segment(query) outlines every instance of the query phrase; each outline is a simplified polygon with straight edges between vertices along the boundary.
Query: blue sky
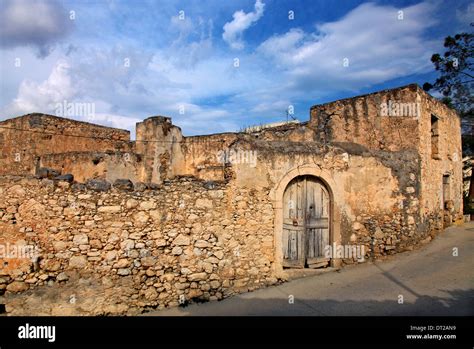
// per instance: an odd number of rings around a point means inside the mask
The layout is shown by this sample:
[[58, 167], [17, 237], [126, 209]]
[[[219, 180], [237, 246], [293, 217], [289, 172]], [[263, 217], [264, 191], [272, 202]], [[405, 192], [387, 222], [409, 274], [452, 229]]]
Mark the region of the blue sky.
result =
[[0, 5], [0, 120], [31, 112], [55, 113], [58, 103], [89, 103], [95, 106], [95, 114], [75, 115], [76, 119], [133, 130], [136, 122], [153, 115], [172, 116], [174, 124], [180, 126], [186, 135], [233, 131], [245, 126], [285, 120], [288, 107], [293, 106], [295, 116], [301, 120], [309, 119], [309, 107], [315, 104], [415, 82], [421, 84], [434, 79], [435, 75], [430, 59], [432, 54], [443, 50], [442, 43], [445, 36], [469, 30], [469, 22], [474, 21], [474, 1], [320, 1], [314, 0], [184, 1], [105, 1], [1, 0]]

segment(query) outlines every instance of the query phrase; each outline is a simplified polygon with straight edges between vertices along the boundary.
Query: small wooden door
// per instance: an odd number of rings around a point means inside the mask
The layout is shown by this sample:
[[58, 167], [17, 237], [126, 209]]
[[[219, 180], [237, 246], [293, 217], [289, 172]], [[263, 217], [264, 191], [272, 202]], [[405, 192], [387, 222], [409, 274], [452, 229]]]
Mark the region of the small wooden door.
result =
[[329, 245], [330, 202], [328, 192], [323, 183], [316, 178], [311, 176], [300, 176], [291, 181], [285, 191], [283, 199], [283, 245], [283, 266], [301, 268], [308, 267], [313, 268], [326, 267], [329, 263], [329, 258], [325, 258], [325, 247]]

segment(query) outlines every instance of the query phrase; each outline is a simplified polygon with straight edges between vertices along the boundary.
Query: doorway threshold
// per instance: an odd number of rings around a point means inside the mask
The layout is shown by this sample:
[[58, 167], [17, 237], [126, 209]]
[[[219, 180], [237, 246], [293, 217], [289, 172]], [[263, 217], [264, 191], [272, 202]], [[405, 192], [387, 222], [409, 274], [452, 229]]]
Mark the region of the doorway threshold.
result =
[[326, 267], [328, 268], [312, 269], [308, 268], [300, 269], [284, 269], [284, 272], [288, 279], [288, 281], [317, 275], [323, 274], [340, 270], [340, 268], [336, 267]]

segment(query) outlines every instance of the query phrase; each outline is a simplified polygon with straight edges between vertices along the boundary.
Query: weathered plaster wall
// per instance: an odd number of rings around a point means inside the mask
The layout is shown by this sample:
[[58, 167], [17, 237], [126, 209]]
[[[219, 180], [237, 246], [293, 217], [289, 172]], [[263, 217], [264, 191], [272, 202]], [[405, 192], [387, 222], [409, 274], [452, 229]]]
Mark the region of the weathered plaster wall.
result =
[[417, 85], [410, 85], [399, 89], [387, 90], [337, 101], [325, 104], [313, 106], [310, 111], [310, 119], [309, 126], [315, 129], [317, 134], [317, 140], [324, 144], [340, 142], [359, 145], [367, 149], [375, 150], [396, 151], [407, 149], [418, 148], [419, 138], [417, 131], [418, 119], [416, 115], [410, 116], [383, 115], [381, 106], [390, 103], [419, 103], [421, 97], [427, 94], [421, 91]]
[[[418, 174], [417, 154], [409, 151], [393, 152], [383, 152], [376, 156], [370, 153], [365, 153], [361, 155], [348, 153], [343, 149], [335, 147], [313, 147], [303, 143], [297, 146], [293, 142], [273, 144], [255, 142], [247, 146], [257, 151], [258, 157], [257, 165], [253, 167], [248, 164], [236, 164], [229, 168], [230, 177], [234, 179], [238, 187], [253, 188], [258, 191], [270, 187], [276, 218], [275, 229], [276, 259], [276, 269], [281, 271], [281, 260], [278, 256], [282, 230], [281, 213], [283, 192], [290, 180], [297, 176], [312, 175], [322, 179], [332, 193], [333, 207], [332, 243], [345, 245], [352, 244], [365, 245], [366, 258], [377, 257], [411, 249], [421, 241], [427, 239], [433, 231], [434, 226], [421, 226], [419, 216], [418, 193], [414, 188], [418, 186]], [[344, 260], [343, 263], [353, 263], [355, 260]], [[342, 261], [334, 261], [337, 266]]]
[[129, 179], [134, 182], [141, 181], [139, 174], [142, 167], [142, 157], [138, 154], [131, 152], [70, 152], [66, 153], [49, 154], [41, 156], [40, 166], [59, 170], [64, 174], [73, 174], [76, 181], [85, 183], [87, 179], [94, 178], [105, 179], [112, 183], [118, 179]]
[[173, 164], [182, 162], [182, 158], [180, 146], [182, 139], [182, 134], [180, 129], [172, 124], [170, 118], [158, 116], [148, 118], [142, 122], [136, 124], [136, 128], [137, 132], [135, 144], [135, 152], [141, 156], [143, 160], [138, 167], [138, 176], [142, 182], [148, 182], [159, 183], [167, 178], [173, 177]]
[[[437, 215], [445, 206], [447, 199], [443, 200], [443, 175], [449, 175], [449, 200], [453, 201], [453, 206], [451, 210], [452, 219], [459, 218], [463, 211], [462, 188], [462, 152], [460, 118], [455, 112], [434, 99], [425, 97], [422, 101], [422, 109], [424, 114], [420, 121], [419, 126], [420, 141], [419, 150], [421, 158], [421, 185], [420, 189], [421, 195], [421, 206], [422, 210], [421, 214], [425, 217], [435, 214]], [[438, 119], [438, 130], [439, 134], [438, 139], [438, 156], [433, 157], [431, 146], [435, 139], [432, 139], [431, 132], [431, 115], [435, 115]]]

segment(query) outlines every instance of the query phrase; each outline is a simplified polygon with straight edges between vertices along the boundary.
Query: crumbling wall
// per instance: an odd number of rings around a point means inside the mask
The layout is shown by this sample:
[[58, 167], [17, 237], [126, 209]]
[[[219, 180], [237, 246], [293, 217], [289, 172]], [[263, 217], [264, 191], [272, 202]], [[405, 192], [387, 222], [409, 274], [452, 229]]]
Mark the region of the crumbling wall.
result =
[[[397, 213], [394, 209], [393, 214], [383, 215], [376, 220], [365, 212], [361, 212], [359, 216], [364, 218], [372, 236], [375, 231], [380, 238], [385, 230], [392, 237], [381, 248], [397, 250], [396, 245], [413, 239], [418, 240], [417, 234], [426, 242], [432, 237], [425, 235], [440, 229], [458, 219], [462, 213], [462, 176], [460, 122], [455, 112], [429, 95], [416, 85], [410, 85], [399, 88], [387, 90], [312, 107], [309, 127], [315, 130], [317, 139], [324, 146], [335, 146], [346, 150], [349, 154], [373, 157], [389, 168], [399, 182], [399, 193], [394, 191], [393, 197], [399, 197], [399, 203], [402, 213]], [[439, 119], [435, 132], [437, 136], [437, 157], [432, 156], [432, 114]], [[449, 175], [449, 183], [443, 185], [443, 175]], [[377, 187], [383, 190], [384, 184], [380, 182]], [[408, 226], [396, 222], [409, 222]], [[397, 232], [399, 236], [393, 236], [392, 232]], [[371, 167], [367, 166], [368, 174]], [[395, 218], [388, 219], [389, 215]], [[449, 200], [443, 197], [448, 196]]]
[[[11, 259], [4, 262], [0, 277], [0, 290], [7, 290], [8, 308], [13, 315], [39, 308], [41, 314], [113, 314], [134, 313], [151, 308], [177, 305], [181, 302], [221, 299], [231, 294], [275, 283], [282, 269], [277, 249], [281, 228], [276, 223], [282, 198], [273, 196], [283, 180], [309, 174], [322, 178], [328, 185], [333, 200], [332, 243], [364, 245], [367, 260], [412, 249], [429, 241], [444, 224], [450, 224], [462, 211], [461, 183], [462, 177], [460, 126], [456, 114], [424, 93], [418, 86], [409, 86], [312, 107], [309, 123], [290, 124], [248, 133], [232, 133], [182, 138], [180, 129], [172, 125], [168, 117], [152, 117], [137, 125], [137, 141], [120, 150], [122, 133], [102, 145], [111, 151], [70, 151], [87, 144], [76, 144], [56, 154], [42, 155], [40, 165], [75, 173], [78, 181], [93, 177], [111, 180], [125, 178], [149, 184], [123, 182], [112, 190], [106, 185], [87, 186], [56, 181], [6, 177], [0, 179], [0, 227], [4, 233], [0, 242], [40, 246], [42, 251], [39, 260], [27, 262]], [[59, 308], [53, 305], [68, 298], [59, 293], [44, 291], [47, 284], [59, 284], [61, 290], [77, 301]], [[439, 117], [436, 158], [432, 156], [432, 114]], [[45, 141], [39, 141], [42, 152], [55, 147]], [[443, 175], [449, 175], [450, 182], [443, 184]], [[341, 263], [355, 263], [355, 259], [343, 259]], [[397, 113], [391, 109], [397, 102], [399, 106]]]
[[104, 179], [112, 183], [118, 179], [129, 179], [134, 182], [140, 181], [139, 174], [141, 167], [141, 156], [132, 152], [71, 152], [67, 153], [48, 154], [41, 157], [40, 167], [52, 168], [57, 170], [64, 174], [72, 174], [77, 182], [85, 182], [89, 179], [94, 178]]
[[418, 104], [422, 95], [427, 95], [416, 85], [410, 85], [402, 88], [381, 91], [374, 93], [341, 100], [312, 107], [310, 111], [311, 120], [308, 125], [316, 130], [317, 140], [323, 144], [338, 142], [349, 142], [373, 150], [396, 151], [413, 148], [418, 148], [419, 141], [418, 128], [418, 120], [420, 112]]
[[[246, 163], [235, 164], [229, 168], [237, 186], [249, 188], [259, 191], [263, 188], [275, 188], [289, 172], [295, 176], [307, 174], [310, 168], [316, 177], [320, 173], [324, 181], [330, 182], [328, 189], [333, 193], [333, 242], [339, 245], [364, 245], [366, 259], [378, 258], [388, 255], [413, 249], [422, 242], [428, 242], [439, 227], [433, 222], [427, 225], [420, 217], [420, 193], [419, 156], [415, 150], [405, 150], [397, 152], [364, 150], [356, 149], [352, 146], [346, 148], [294, 142], [263, 142], [257, 141], [239, 145], [243, 149], [251, 149], [257, 153], [256, 166]], [[346, 259], [342, 263], [354, 263], [355, 260]], [[273, 199], [282, 200], [281, 196]]]
[[[433, 98], [424, 98], [422, 102], [422, 109], [424, 114], [419, 123], [420, 144], [419, 149], [421, 174], [420, 172], [421, 214], [425, 220], [432, 220], [435, 216], [444, 220], [444, 224], [449, 225], [454, 221], [462, 218], [463, 206], [462, 182], [463, 178], [462, 167], [462, 150], [460, 117], [452, 110]], [[436, 118], [438, 126], [432, 125], [432, 116]], [[432, 147], [433, 143], [437, 143], [434, 150]], [[432, 132], [437, 133], [432, 136]], [[437, 154], [432, 153], [436, 150]]]
[[227, 161], [225, 157], [230, 146], [238, 139], [239, 135], [234, 133], [226, 133], [213, 135], [185, 137], [181, 146], [181, 150], [183, 154], [183, 162], [175, 165], [174, 173], [184, 175], [190, 175], [207, 180], [216, 180], [221, 181], [225, 179], [225, 169]]
[[[273, 211], [271, 203], [265, 195], [257, 196], [245, 188], [184, 178], [168, 181], [154, 190], [136, 191], [92, 191], [81, 186], [58, 181], [4, 177], [0, 178], [0, 231], [11, 231], [9, 242], [38, 247], [40, 251], [37, 261], [30, 260], [20, 268], [16, 268], [17, 258], [4, 258], [0, 259], [0, 290], [5, 293], [7, 311], [11, 314], [53, 314], [57, 315], [137, 313], [145, 309], [179, 305], [191, 301], [216, 300], [277, 282], [273, 272]], [[63, 293], [54, 292], [47, 286], [59, 284]]]
[[138, 176], [141, 181], [149, 183], [159, 183], [168, 178], [172, 178], [175, 174], [173, 170], [175, 163], [182, 163], [182, 157], [181, 150], [182, 134], [180, 129], [172, 124], [170, 118], [159, 116], [155, 116], [146, 119], [136, 125], [136, 130], [135, 152], [141, 156], [142, 160], [138, 169]]
[[41, 157], [48, 154], [87, 151], [130, 151], [130, 135], [129, 131], [111, 128], [49, 115], [34, 113], [0, 122], [0, 147], [2, 151], [0, 155], [0, 174], [12, 174], [17, 175], [34, 174]]

